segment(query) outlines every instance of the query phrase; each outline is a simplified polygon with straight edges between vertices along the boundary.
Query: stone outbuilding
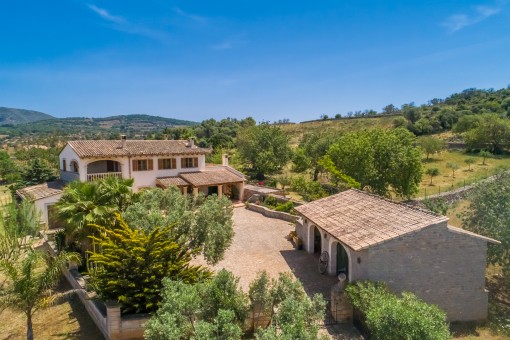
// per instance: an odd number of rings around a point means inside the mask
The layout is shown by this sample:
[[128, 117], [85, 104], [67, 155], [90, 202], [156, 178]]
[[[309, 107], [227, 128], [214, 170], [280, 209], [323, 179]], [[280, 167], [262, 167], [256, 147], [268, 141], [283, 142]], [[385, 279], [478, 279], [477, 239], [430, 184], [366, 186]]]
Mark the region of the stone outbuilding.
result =
[[297, 223], [296, 232], [303, 242], [304, 248], [308, 253], [318, 253], [327, 252], [329, 256], [327, 271], [329, 275], [346, 274], [349, 281], [363, 280], [384, 281], [395, 294], [405, 291], [412, 292], [425, 301], [437, 305], [446, 312], [449, 321], [486, 320], [488, 304], [488, 292], [485, 288], [486, 255], [488, 243], [499, 243], [498, 241], [448, 225], [448, 218], [416, 207], [396, 202], [362, 191], [352, 189], [347, 191], [297, 207], [297, 211], [303, 218]]

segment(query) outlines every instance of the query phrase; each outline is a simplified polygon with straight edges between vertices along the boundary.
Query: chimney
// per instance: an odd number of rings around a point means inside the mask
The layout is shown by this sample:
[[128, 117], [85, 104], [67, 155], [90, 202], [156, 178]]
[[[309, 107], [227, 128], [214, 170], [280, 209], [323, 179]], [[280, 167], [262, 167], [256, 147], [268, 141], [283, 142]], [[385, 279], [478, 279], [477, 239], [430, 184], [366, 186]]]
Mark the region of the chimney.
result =
[[189, 138], [189, 143], [188, 147], [193, 148], [195, 146], [194, 143], [194, 138], [192, 137]]
[[222, 154], [222, 165], [224, 166], [228, 166], [229, 164], [229, 159], [227, 158], [229, 158], [228, 154]]
[[121, 135], [121, 147], [119, 148], [123, 149], [125, 146], [127, 137], [125, 136], [127, 135]]

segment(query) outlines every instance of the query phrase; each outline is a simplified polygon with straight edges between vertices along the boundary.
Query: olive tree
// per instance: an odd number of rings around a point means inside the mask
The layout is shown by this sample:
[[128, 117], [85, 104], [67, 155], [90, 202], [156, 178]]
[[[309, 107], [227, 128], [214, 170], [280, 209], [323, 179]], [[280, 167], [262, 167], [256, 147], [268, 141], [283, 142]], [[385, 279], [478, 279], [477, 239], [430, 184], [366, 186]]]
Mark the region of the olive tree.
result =
[[290, 161], [292, 154], [289, 144], [289, 138], [279, 127], [271, 125], [266, 122], [256, 126], [251, 126], [239, 131], [237, 139], [237, 150], [242, 160], [248, 164], [248, 170], [258, 179], [264, 179], [266, 175], [277, 173]]

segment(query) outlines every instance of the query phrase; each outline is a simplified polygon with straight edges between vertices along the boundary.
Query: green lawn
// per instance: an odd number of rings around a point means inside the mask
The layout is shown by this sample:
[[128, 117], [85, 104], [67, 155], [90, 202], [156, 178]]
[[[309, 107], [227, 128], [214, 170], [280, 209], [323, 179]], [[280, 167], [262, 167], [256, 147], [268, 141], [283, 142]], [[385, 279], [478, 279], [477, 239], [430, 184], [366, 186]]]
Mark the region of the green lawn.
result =
[[[483, 165], [483, 158], [476, 154], [469, 154], [462, 151], [445, 151], [424, 161], [425, 172], [429, 168], [439, 168], [439, 175], [433, 178], [431, 186], [430, 183], [430, 176], [424, 175], [423, 180], [420, 186], [420, 190], [417, 196], [421, 197], [436, 194], [454, 189], [477, 182], [494, 174], [499, 169], [505, 167], [510, 168], [510, 156], [497, 156], [494, 158], [486, 159], [485, 165]], [[455, 170], [455, 177], [453, 177], [452, 170], [447, 167], [447, 163], [453, 163], [458, 165], [459, 169]], [[471, 165], [470, 171], [469, 166], [464, 161], [469, 158], [475, 158], [475, 163]]]

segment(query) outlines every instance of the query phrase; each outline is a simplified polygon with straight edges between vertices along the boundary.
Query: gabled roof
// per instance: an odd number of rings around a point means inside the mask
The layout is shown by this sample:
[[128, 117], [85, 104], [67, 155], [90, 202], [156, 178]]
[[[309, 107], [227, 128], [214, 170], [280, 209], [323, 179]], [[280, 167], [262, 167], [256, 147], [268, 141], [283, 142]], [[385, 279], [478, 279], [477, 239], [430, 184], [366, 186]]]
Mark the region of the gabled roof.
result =
[[126, 140], [124, 146], [122, 146], [122, 141], [118, 140], [82, 140], [78, 141], [69, 141], [68, 144], [76, 153], [81, 158], [106, 157], [139, 156], [179, 155], [199, 155], [211, 152], [211, 150], [206, 148], [202, 148], [195, 146], [190, 146], [188, 141], [180, 140]]
[[179, 176], [188, 182], [192, 185], [196, 187], [201, 186], [209, 186], [222, 184], [237, 183], [244, 182], [246, 178], [241, 177], [226, 169], [220, 169], [216, 170], [213, 170], [198, 172], [180, 173]]
[[316, 225], [329, 233], [344, 244], [356, 251], [368, 248], [409, 233], [415, 232], [432, 225], [447, 221], [447, 217], [437, 215], [429, 211], [389, 200], [363, 191], [351, 189], [347, 191], [306, 204], [295, 208], [299, 213]]
[[59, 180], [55, 181], [49, 182], [20, 189], [16, 191], [17, 195], [23, 199], [33, 200], [37, 200], [48, 197], [60, 194], [63, 192], [64, 182]]

